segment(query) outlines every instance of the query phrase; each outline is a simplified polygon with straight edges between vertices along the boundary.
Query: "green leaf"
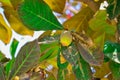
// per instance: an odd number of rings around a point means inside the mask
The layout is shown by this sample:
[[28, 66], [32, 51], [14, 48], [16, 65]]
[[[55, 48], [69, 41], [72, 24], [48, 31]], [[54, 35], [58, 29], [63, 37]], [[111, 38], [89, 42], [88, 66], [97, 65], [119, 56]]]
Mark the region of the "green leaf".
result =
[[102, 52], [99, 48], [97, 48], [91, 51], [87, 48], [83, 46], [80, 42], [77, 42], [76, 45], [78, 49], [78, 50], [80, 53], [83, 59], [87, 62], [92, 65], [100, 66], [103, 61], [104, 56]]
[[11, 70], [15, 61], [14, 57], [13, 59], [8, 62], [5, 67], [5, 68], [7, 79], [8, 80], [10, 75]]
[[76, 76], [77, 80], [92, 80], [92, 76], [89, 64], [82, 58], [80, 54], [77, 50], [75, 45], [73, 43], [72, 45], [68, 47], [64, 47], [62, 48], [63, 54], [63, 55], [68, 62], [72, 65], [72, 70], [73, 68], [74, 73]]
[[68, 62], [61, 63], [60, 57], [61, 53], [60, 54], [61, 49], [59, 48], [57, 59], [57, 64], [60, 69], [66, 69], [68, 65]]
[[112, 61], [111, 61], [109, 65], [112, 73], [113, 79], [114, 80], [120, 80], [120, 64], [116, 63]]
[[10, 52], [13, 60], [14, 57], [15, 59], [15, 53], [19, 42], [17, 40], [13, 39], [13, 41], [10, 47]]
[[10, 77], [9, 79], [11, 79], [15, 76], [18, 75], [18, 76], [23, 73], [27, 72], [29, 70], [33, 67], [37, 65], [39, 61], [40, 55], [40, 50], [37, 40], [36, 40], [32, 42], [30, 42], [28, 43], [23, 46], [17, 56], [15, 60], [15, 64], [14, 62], [13, 66], [11, 70]]
[[95, 42], [96, 46], [100, 48], [100, 50], [103, 50], [104, 43], [105, 37], [105, 33], [101, 33], [101, 35], [100, 35], [94, 39], [94, 44]]
[[106, 56], [112, 60], [120, 64], [120, 44], [111, 42], [110, 41], [106, 41], [108, 42], [105, 42], [104, 46], [104, 50], [103, 51], [105, 55]]
[[104, 55], [104, 62], [109, 62], [110, 60], [108, 57]]
[[89, 22], [89, 27], [92, 31], [92, 32], [88, 34], [91, 35], [91, 39], [92, 38], [94, 43], [96, 47], [98, 47], [102, 50], [103, 50], [104, 44], [105, 41], [110, 40], [114, 41], [115, 39], [116, 27], [107, 23], [106, 20], [107, 16], [106, 18], [107, 14], [105, 10], [102, 10], [98, 11], [94, 17], [95, 18], [92, 18]]
[[15, 61], [15, 53], [19, 42], [17, 40], [13, 39], [13, 41], [10, 47], [10, 51], [12, 58], [7, 64], [6, 66], [6, 70], [7, 78], [9, 78], [11, 70]]
[[108, 0], [106, 1], [110, 4], [114, 2], [114, 0]]
[[59, 48], [57, 59], [57, 65], [59, 69], [58, 70], [58, 75], [57, 73], [58, 77], [57, 76], [58, 80], [65, 80], [65, 78], [67, 67], [69, 63], [67, 61], [63, 63], [61, 63], [60, 57], [61, 53], [61, 49]]
[[[40, 62], [42, 62], [44, 60], [49, 60], [57, 56], [57, 55], [60, 45], [58, 39], [59, 41], [60, 34], [57, 34], [57, 32], [53, 34], [52, 31], [48, 31], [50, 30], [46, 31], [38, 38], [39, 43], [41, 48], [40, 47], [41, 53]], [[54, 35], [51, 35], [52, 34]]]
[[18, 12], [20, 16], [20, 18], [27, 27], [33, 30], [56, 30], [63, 29], [62, 25], [58, 22], [57, 18], [53, 15], [52, 11], [46, 3], [42, 0], [25, 0], [20, 6], [18, 10]]
[[119, 15], [120, 15], [120, 0], [113, 0], [115, 1], [111, 0], [113, 1], [108, 0], [109, 2], [109, 4], [107, 8], [107, 13], [109, 14], [109, 18], [112, 19], [113, 19]]
[[98, 33], [98, 32], [102, 32], [103, 33], [104, 32], [109, 35], [113, 35], [111, 36], [115, 35], [116, 28], [114, 27], [116, 26], [111, 25], [107, 23], [106, 24], [106, 20], [107, 16], [106, 18], [107, 14], [105, 10], [101, 10], [97, 12], [93, 19], [90, 20], [89, 25], [92, 30]]
[[0, 80], [6, 80], [5, 76], [4, 69], [3, 65], [0, 63]]
[[94, 13], [89, 7], [88, 7], [81, 9], [81, 11], [65, 22], [64, 22], [63, 26], [64, 24], [65, 29], [69, 30], [70, 31], [74, 31], [79, 33], [83, 31], [84, 30], [85, 32], [88, 28], [88, 22], [92, 17]]
[[1, 60], [5, 58], [5, 54], [4, 56], [3, 54], [0, 50], [0, 63], [1, 61]]
[[59, 67], [57, 77], [58, 80], [66, 80], [65, 75], [66, 77], [66, 71], [65, 73], [66, 69], [60, 69]]
[[40, 44], [41, 52], [40, 62], [42, 62], [44, 60], [48, 60], [55, 57], [55, 55], [56, 57], [58, 52], [59, 46], [59, 42], [57, 41], [52, 41], [54, 42]]
[[104, 45], [104, 51], [105, 55], [107, 53], [113, 53], [115, 51], [115, 47], [113, 43], [109, 41], [106, 41]]

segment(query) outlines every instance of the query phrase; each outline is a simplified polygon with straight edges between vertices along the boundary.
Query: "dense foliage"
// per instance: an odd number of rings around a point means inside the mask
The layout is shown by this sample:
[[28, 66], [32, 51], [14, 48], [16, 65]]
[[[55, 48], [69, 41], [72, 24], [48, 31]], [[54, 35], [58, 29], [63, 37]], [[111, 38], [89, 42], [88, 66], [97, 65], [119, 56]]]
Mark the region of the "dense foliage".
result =
[[[0, 0], [1, 6], [4, 10], [4, 14], [10, 25], [7, 25], [5, 20], [2, 14], [0, 14], [0, 39], [3, 43], [8, 44], [10, 43], [12, 35], [13, 35], [12, 30], [19, 34], [24, 36], [26, 35], [33, 36], [35, 31], [44, 31], [44, 33], [35, 40], [27, 43], [20, 49], [17, 56], [15, 57], [16, 50], [18, 47], [19, 42], [14, 38], [10, 47], [11, 59], [5, 57], [1, 51], [0, 54], [0, 80], [57, 80], [120, 80], [120, 0], [73, 0], [71, 3], [71, 0]], [[108, 3], [108, 6], [103, 10], [100, 9], [100, 6], [104, 1]], [[81, 4], [81, 8], [78, 10], [74, 9], [73, 7]], [[58, 21], [66, 19], [62, 24]], [[68, 15], [66, 12], [67, 10], [71, 12]]]

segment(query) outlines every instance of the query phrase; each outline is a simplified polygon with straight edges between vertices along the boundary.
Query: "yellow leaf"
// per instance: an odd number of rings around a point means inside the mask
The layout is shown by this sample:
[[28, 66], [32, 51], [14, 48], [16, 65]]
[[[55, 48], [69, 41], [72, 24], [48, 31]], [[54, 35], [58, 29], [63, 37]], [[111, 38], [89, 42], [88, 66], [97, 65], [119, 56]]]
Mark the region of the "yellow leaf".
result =
[[93, 12], [89, 7], [84, 7], [86, 8], [82, 8], [81, 11], [71, 18], [65, 22], [64, 22], [63, 26], [64, 24], [64, 28], [70, 31], [74, 31], [79, 33], [83, 31], [84, 30], [85, 32], [88, 28], [88, 22], [92, 17], [94, 13]]
[[105, 37], [105, 33], [103, 32], [99, 35], [101, 36], [97, 36], [94, 40], [94, 41], [96, 45], [97, 46], [101, 49], [99, 50], [103, 50]]
[[108, 64], [110, 63], [106, 62], [108, 63], [104, 63], [100, 66], [95, 66], [94, 68], [96, 71], [94, 74], [95, 77], [98, 78], [102, 78], [109, 73], [110, 73], [109, 65]]
[[110, 80], [107, 78], [103, 78], [100, 80]]
[[54, 58], [53, 58], [49, 60], [46, 61], [54, 67], [57, 68], [57, 62], [55, 61], [58, 61]]
[[6, 23], [2, 15], [0, 13], [0, 40], [2, 40], [5, 44], [9, 43], [11, 38], [12, 32], [11, 30]]
[[3, 8], [5, 9], [5, 13], [6, 17], [9, 22], [12, 29], [19, 34], [24, 35], [29, 35], [33, 36], [34, 32], [34, 31], [29, 29], [25, 26], [23, 24], [20, 20], [18, 14], [13, 8], [6, 6]]
[[44, 0], [50, 7], [51, 9], [59, 13], [62, 13], [64, 9], [66, 1], [67, 0], [61, 0], [63, 1], [59, 0]]
[[59, 68], [57, 67], [57, 63], [56, 60], [57, 62], [56, 58], [52, 58], [48, 60], [46, 60], [40, 63], [40, 67], [44, 69], [48, 67], [50, 65], [51, 65], [55, 68]]
[[66, 76], [65, 80], [77, 80], [75, 74], [73, 73], [69, 73], [71, 74], [66, 74], [66, 75], [65, 78]]
[[70, 73], [71, 75], [72, 71], [72, 65], [70, 63], [67, 68], [68, 69], [68, 73]]
[[24, 0], [10, 0], [11, 3], [14, 9], [16, 10], [18, 7]]
[[63, 55], [60, 55], [60, 59], [61, 63], [62, 64], [66, 62], [66, 60]]
[[11, 2], [8, 0], [0, 0], [0, 1], [4, 7], [6, 5], [12, 7]]

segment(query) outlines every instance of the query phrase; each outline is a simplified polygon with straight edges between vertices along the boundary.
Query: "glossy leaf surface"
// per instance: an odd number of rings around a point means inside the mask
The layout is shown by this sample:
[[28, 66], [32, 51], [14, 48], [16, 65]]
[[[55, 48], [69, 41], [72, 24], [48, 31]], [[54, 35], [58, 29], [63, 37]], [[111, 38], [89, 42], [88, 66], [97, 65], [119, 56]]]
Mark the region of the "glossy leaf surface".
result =
[[9, 79], [11, 71], [12, 68], [15, 61], [14, 57], [13, 59], [8, 62], [5, 67], [6, 75], [7, 79]]
[[29, 29], [35, 30], [39, 31], [37, 30], [56, 30], [63, 29], [62, 25], [58, 22], [57, 18], [53, 15], [52, 11], [46, 3], [42, 0], [25, 0], [20, 6], [18, 10], [18, 11], [20, 18], [22, 21]]
[[19, 42], [16, 40], [14, 38], [10, 48], [10, 51], [12, 58], [15, 58], [15, 53]]
[[120, 64], [120, 44], [111, 42], [110, 41], [106, 41], [108, 42], [105, 42], [104, 47], [104, 51], [103, 51], [106, 56], [112, 60]]

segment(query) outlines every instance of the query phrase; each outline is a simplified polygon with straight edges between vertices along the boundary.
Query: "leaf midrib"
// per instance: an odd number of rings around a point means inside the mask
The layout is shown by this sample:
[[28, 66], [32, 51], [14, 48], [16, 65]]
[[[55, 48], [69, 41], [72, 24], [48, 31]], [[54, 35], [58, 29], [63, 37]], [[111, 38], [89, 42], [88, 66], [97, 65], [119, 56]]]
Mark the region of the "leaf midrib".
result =
[[27, 12], [33, 14], [33, 15], [38, 17], [43, 20], [55, 26], [60, 29], [63, 29], [61, 27], [53, 23], [40, 15], [35, 14], [34, 12], [29, 10], [30, 9], [24, 8], [23, 9]]
[[31, 54], [31, 53], [33, 50], [33, 49], [28, 53], [26, 54], [28, 54], [24, 60], [23, 60], [21, 64], [13, 75], [12, 79], [15, 75], [16, 75], [21, 68], [27, 60]]

